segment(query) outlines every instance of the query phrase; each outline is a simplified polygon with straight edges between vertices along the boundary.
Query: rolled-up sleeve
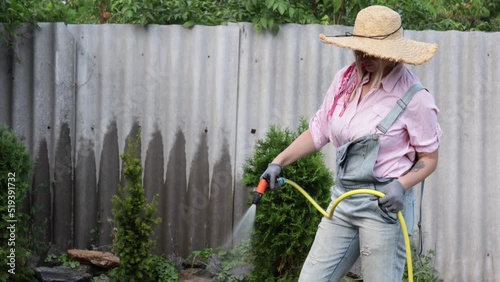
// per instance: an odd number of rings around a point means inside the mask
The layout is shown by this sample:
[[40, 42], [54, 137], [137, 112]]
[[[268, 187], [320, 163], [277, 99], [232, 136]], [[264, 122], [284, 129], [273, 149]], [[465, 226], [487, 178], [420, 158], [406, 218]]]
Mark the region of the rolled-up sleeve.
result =
[[338, 87], [338, 81], [341, 76], [345, 71], [348, 67], [343, 67], [335, 76], [326, 94], [322, 104], [316, 112], [311, 118], [309, 122], [309, 129], [315, 144], [316, 149], [320, 149], [325, 145], [330, 142], [330, 137], [331, 131], [329, 127], [328, 113], [332, 105], [336, 87]]
[[319, 114], [319, 110], [310, 120], [309, 125], [309, 129], [313, 139], [315, 147], [317, 150], [321, 148], [329, 142], [329, 139], [327, 135], [323, 133], [324, 127], [322, 119]]
[[405, 116], [410, 142], [417, 152], [424, 153], [432, 153], [438, 149], [441, 141], [442, 133], [438, 120], [439, 109], [437, 107], [435, 103], [434, 98], [429, 92], [423, 90], [418, 93], [408, 105], [407, 112]]

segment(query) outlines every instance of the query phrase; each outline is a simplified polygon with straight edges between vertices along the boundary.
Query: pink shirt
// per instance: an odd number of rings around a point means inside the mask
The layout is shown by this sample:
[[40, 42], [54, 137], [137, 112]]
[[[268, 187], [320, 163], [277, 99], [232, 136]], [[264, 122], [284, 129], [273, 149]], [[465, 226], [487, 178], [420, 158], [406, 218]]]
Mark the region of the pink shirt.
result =
[[[323, 103], [310, 120], [309, 126], [316, 148], [319, 149], [329, 142], [338, 147], [348, 142], [367, 135], [375, 133], [380, 134], [380, 149], [374, 169], [375, 177], [382, 177], [393, 178], [401, 176], [411, 168], [416, 157], [415, 152], [428, 153], [436, 151], [440, 145], [441, 131], [437, 117], [439, 111], [435, 104], [433, 96], [425, 90], [418, 91], [403, 113], [395, 122], [386, 134], [382, 134], [376, 127], [412, 85], [419, 82], [417, 77], [407, 69], [404, 64], [398, 64], [382, 81], [382, 86], [377, 89], [371, 89], [363, 99], [358, 103], [361, 92], [361, 86], [357, 89], [354, 99], [348, 104], [343, 115], [339, 117], [344, 101], [340, 100], [332, 115], [327, 119], [328, 112], [332, 106], [334, 93], [340, 85], [340, 80], [347, 67], [343, 68], [336, 74], [332, 83], [327, 92]], [[368, 83], [368, 74], [363, 79], [362, 84]]]

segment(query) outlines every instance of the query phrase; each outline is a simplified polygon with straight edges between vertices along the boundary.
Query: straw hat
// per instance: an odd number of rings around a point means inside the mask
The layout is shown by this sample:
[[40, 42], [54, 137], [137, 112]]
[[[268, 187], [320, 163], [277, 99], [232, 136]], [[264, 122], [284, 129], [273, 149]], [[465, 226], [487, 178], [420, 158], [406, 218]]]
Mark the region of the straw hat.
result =
[[430, 60], [434, 55], [438, 48], [437, 44], [424, 43], [408, 39], [403, 36], [403, 31], [400, 14], [387, 7], [375, 5], [365, 8], [358, 13], [355, 21], [353, 33], [346, 33], [345, 35], [327, 36], [320, 34], [321, 40], [325, 43], [333, 44], [340, 47], [361, 51], [368, 55], [393, 61], [416, 65], [422, 64]]

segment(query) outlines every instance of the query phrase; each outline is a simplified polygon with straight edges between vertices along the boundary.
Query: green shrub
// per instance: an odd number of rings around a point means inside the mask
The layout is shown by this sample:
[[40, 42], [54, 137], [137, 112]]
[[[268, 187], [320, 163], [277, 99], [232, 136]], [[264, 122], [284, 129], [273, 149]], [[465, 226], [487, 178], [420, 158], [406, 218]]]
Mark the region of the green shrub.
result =
[[151, 237], [161, 219], [155, 216], [157, 209], [158, 195], [155, 195], [151, 203], [147, 205], [144, 189], [142, 185], [142, 171], [141, 160], [137, 157], [138, 147], [140, 136], [131, 139], [126, 151], [121, 157], [123, 161], [123, 169], [125, 178], [127, 183], [124, 187], [120, 186], [117, 195], [113, 196], [112, 203], [113, 208], [114, 222], [117, 229], [113, 249], [120, 258], [120, 265], [112, 273], [112, 279], [118, 281], [152, 281], [153, 265], [151, 251], [155, 244], [155, 242]]
[[[289, 185], [285, 185], [277, 192], [266, 192], [257, 208], [254, 231], [252, 237], [252, 250], [255, 256], [253, 262], [254, 270], [249, 278], [254, 281], [289, 281], [296, 280], [313, 241], [320, 220], [322, 215], [303, 197], [301, 193]], [[332, 174], [323, 162], [323, 154], [318, 151], [284, 168], [281, 175], [294, 181], [307, 191], [322, 207], [326, 208], [330, 200], [330, 188], [333, 184]], [[254, 153], [246, 162], [243, 167], [243, 183], [253, 189], [258, 184], [259, 178], [266, 168], [268, 164], [298, 136], [307, 129], [307, 123], [303, 118], [296, 132], [290, 130], [272, 126], [264, 139], [257, 142]]]
[[5, 125], [0, 125], [0, 213], [1, 217], [0, 224], [0, 281], [29, 281], [34, 280], [33, 271], [29, 265], [28, 260], [31, 254], [29, 247], [29, 215], [21, 210], [22, 209], [29, 191], [29, 179], [33, 164], [32, 160], [26, 148], [16, 135], [9, 130]]

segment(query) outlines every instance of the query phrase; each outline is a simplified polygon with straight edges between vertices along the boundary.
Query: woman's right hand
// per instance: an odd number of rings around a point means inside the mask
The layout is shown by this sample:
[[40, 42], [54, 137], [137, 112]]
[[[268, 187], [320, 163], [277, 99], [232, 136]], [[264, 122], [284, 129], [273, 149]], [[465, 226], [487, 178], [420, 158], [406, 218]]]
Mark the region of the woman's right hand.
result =
[[280, 176], [282, 170], [282, 166], [276, 163], [270, 163], [265, 171], [261, 176], [260, 179], [266, 179], [268, 183], [270, 189], [274, 190], [279, 188], [279, 184], [277, 184], [277, 181]]

